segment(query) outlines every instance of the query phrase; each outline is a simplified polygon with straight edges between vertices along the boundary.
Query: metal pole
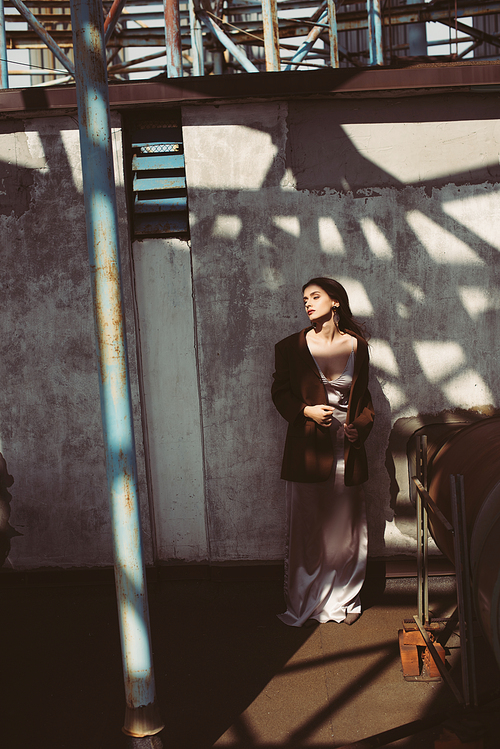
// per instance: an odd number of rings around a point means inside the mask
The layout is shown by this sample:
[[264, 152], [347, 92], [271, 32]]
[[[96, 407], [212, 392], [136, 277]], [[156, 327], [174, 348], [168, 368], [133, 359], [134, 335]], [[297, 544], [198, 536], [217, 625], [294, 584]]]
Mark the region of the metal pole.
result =
[[262, 9], [263, 31], [265, 52], [266, 64], [266, 71], [280, 71], [279, 38], [279, 33], [277, 15], [277, 5], [276, 0], [262, 0]]
[[[425, 23], [412, 23], [407, 26], [407, 38], [409, 46], [409, 56], [427, 56], [427, 50], [426, 25]], [[406, 0], [406, 5], [410, 5], [421, 2], [420, 0]]]
[[223, 53], [220, 49], [213, 52], [213, 75], [222, 75], [224, 72], [224, 60]]
[[47, 46], [60, 61], [69, 73], [73, 76], [75, 75], [74, 67], [71, 61], [68, 57], [58, 45], [44, 27], [24, 4], [21, 0], [11, 0], [12, 5], [18, 10], [25, 20], [33, 29]]
[[200, 20], [198, 18], [195, 12], [194, 0], [189, 0], [189, 10], [190, 26], [191, 46], [192, 68], [192, 76], [204, 76], [204, 57], [203, 40]]
[[383, 65], [383, 53], [382, 30], [382, 20], [380, 0], [367, 0], [368, 28], [369, 65]]
[[105, 45], [107, 44], [112, 34], [121, 15], [123, 8], [125, 4], [126, 0], [114, 0], [112, 5], [104, 22]]
[[[418, 588], [417, 596], [418, 602], [418, 615], [420, 623], [424, 626], [429, 623], [428, 586], [428, 523], [426, 507], [419, 492], [417, 492], [417, 536], [418, 540], [417, 549], [417, 566]], [[424, 489], [427, 490], [427, 437], [425, 434], [416, 436], [416, 474]]]
[[180, 25], [180, 17], [178, 0], [164, 0], [165, 37], [167, 62], [166, 69], [168, 78], [182, 77], [182, 49]]
[[334, 0], [329, 0], [327, 5], [328, 9], [329, 32], [330, 52], [331, 67], [335, 68], [339, 68], [338, 34], [336, 15], [336, 9]]
[[0, 0], [0, 89], [7, 89], [9, 86], [8, 77], [7, 48], [5, 28], [4, 0]]
[[477, 691], [475, 675], [475, 656], [473, 636], [472, 605], [470, 587], [470, 569], [465, 509], [464, 486], [463, 475], [450, 476], [450, 486], [452, 517], [454, 529], [454, 552], [461, 649], [462, 677], [462, 686], [465, 704], [477, 706]]
[[158, 733], [163, 727], [156, 705], [155, 685], [150, 642], [148, 600], [146, 590], [137, 483], [133, 419], [127, 357], [119, 255], [118, 225], [112, 154], [109, 103], [101, 0], [71, 0], [71, 16], [76, 75], [76, 83], [88, 246], [90, 266], [105, 452], [114, 547], [115, 577], [121, 638], [126, 704], [124, 731], [128, 735], [142, 737]]

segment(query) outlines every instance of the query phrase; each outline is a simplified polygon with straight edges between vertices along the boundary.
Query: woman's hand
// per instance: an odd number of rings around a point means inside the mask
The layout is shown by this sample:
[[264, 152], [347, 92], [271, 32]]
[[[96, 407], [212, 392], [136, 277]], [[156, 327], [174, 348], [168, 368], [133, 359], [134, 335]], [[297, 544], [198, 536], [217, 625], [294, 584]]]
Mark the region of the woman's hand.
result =
[[305, 417], [314, 420], [319, 426], [330, 426], [332, 422], [333, 412], [334, 411], [333, 407], [325, 405], [319, 405], [315, 406], [306, 406], [303, 412]]
[[359, 435], [357, 429], [352, 425], [344, 424], [344, 429], [345, 435], [347, 438], [349, 442], [353, 443], [357, 441], [359, 437]]

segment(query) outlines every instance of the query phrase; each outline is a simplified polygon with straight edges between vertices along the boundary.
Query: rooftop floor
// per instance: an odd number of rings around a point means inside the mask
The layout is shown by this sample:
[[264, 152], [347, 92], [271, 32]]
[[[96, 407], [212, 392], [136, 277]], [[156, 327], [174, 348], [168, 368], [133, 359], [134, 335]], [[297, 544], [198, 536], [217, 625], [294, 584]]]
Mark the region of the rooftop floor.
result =
[[[283, 608], [280, 579], [227, 581], [201, 580], [158, 580], [149, 584], [152, 637], [158, 700], [165, 728], [160, 737], [164, 749], [208, 749], [215, 746], [236, 749], [331, 749], [351, 745], [368, 749], [377, 746], [432, 749], [446, 717], [464, 718], [450, 690], [444, 683], [407, 682], [403, 679], [398, 647], [398, 633], [403, 620], [416, 614], [416, 580], [396, 578], [385, 581], [378, 568], [372, 568], [364, 588], [364, 614], [354, 626], [330, 623], [310, 628], [288, 628], [275, 617]], [[159, 747], [159, 742], [127, 739], [121, 732], [125, 709], [115, 594], [112, 584], [51, 586], [12, 584], [2, 589], [2, 620], [1, 746], [7, 749], [120, 749], [143, 746]], [[485, 734], [484, 747], [498, 747], [500, 675], [492, 654], [478, 636], [479, 691], [490, 700], [475, 716]], [[435, 617], [446, 616], [454, 607], [454, 577], [431, 577], [430, 590], [431, 608]], [[394, 734], [370, 741], [360, 741], [406, 724], [429, 719], [437, 724], [387, 744]], [[460, 685], [458, 639], [452, 637], [447, 657], [456, 681]]]

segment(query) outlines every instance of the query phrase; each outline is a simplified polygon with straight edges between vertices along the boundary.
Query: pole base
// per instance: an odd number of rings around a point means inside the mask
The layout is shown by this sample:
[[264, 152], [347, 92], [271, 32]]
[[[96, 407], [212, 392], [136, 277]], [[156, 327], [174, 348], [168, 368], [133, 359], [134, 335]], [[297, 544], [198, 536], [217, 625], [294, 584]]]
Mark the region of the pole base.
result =
[[124, 725], [122, 730], [126, 735], [139, 738], [154, 735], [158, 733], [164, 728], [164, 724], [161, 719], [156, 703], [155, 702], [148, 705], [135, 708], [126, 706]]

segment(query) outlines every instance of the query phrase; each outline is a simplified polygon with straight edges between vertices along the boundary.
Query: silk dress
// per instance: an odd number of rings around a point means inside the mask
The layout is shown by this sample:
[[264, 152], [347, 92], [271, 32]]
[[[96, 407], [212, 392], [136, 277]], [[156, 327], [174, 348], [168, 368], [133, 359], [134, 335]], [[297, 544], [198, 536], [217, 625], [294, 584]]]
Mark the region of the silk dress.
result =
[[329, 621], [342, 622], [348, 613], [361, 613], [360, 591], [365, 577], [368, 541], [364, 494], [361, 486], [346, 487], [344, 483], [344, 427], [354, 369], [354, 338], [353, 346], [345, 369], [339, 377], [330, 382], [318, 368], [329, 402], [334, 409], [330, 433], [335, 453], [332, 471], [327, 481], [318, 483], [286, 482], [287, 540], [285, 555], [285, 601], [288, 609], [277, 618], [289, 626], [302, 626], [309, 618], [324, 623]]

